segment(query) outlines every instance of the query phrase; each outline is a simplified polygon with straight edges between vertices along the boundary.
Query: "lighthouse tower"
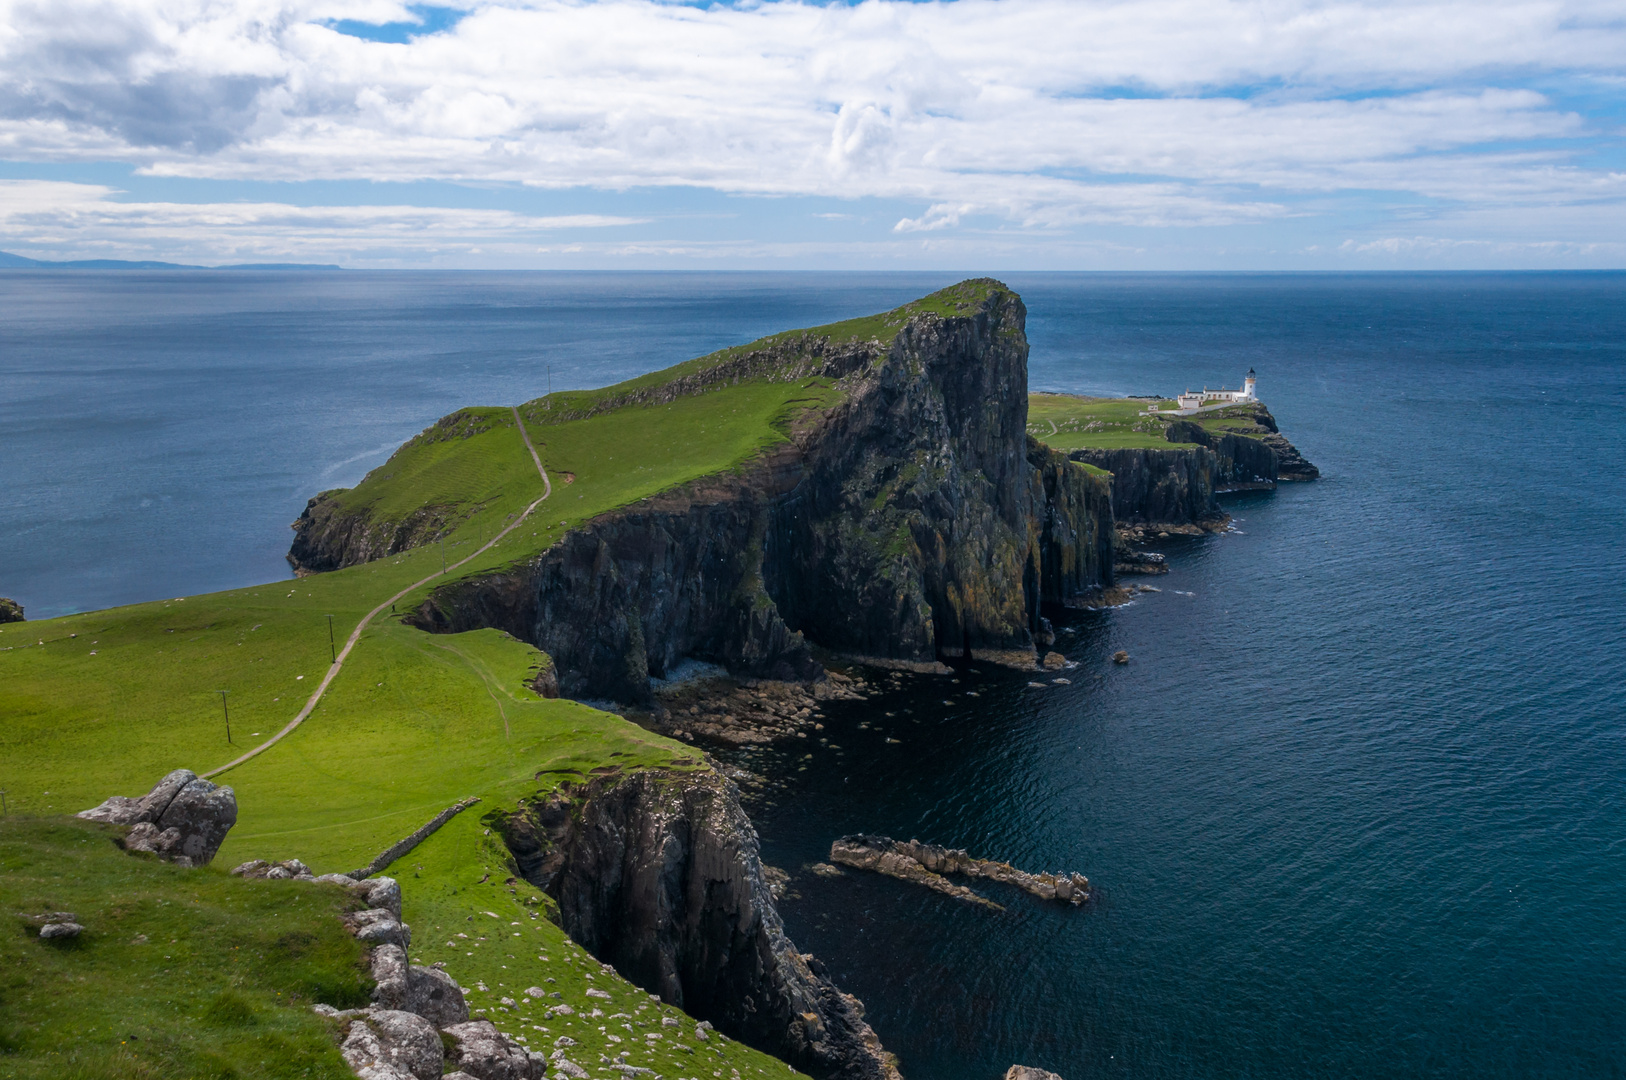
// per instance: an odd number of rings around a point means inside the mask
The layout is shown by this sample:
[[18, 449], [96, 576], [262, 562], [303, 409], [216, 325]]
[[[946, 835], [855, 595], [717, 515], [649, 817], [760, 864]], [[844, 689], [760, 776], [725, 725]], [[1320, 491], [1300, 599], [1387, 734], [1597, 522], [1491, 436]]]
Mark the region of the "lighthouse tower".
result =
[[1256, 375], [1254, 370], [1250, 368], [1245, 377], [1243, 397], [1247, 400], [1256, 400]]

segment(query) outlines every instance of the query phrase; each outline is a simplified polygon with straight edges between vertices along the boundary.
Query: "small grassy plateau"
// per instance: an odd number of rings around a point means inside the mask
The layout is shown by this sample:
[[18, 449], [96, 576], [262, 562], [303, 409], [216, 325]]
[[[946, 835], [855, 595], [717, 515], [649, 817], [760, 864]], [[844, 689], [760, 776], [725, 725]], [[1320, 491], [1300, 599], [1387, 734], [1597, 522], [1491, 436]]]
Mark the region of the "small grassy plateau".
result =
[[[1175, 408], [1173, 400], [1097, 398], [1051, 393], [1030, 394], [1027, 433], [1057, 450], [1142, 448], [1168, 449], [1172, 446], [1165, 435], [1170, 418], [1145, 416], [1145, 408], [1155, 403], [1160, 410]], [[1217, 435], [1230, 433], [1254, 436], [1260, 431], [1252, 418], [1252, 406], [1242, 405], [1184, 418]]]
[[[497, 535], [544, 490], [509, 408], [464, 408], [410, 441], [353, 489], [334, 494], [343, 507], [389, 522], [432, 514], [442, 541], [335, 573], [0, 627], [0, 779], [12, 817], [0, 822], [0, 892], [5, 912], [74, 910], [90, 929], [72, 945], [48, 946], [13, 919], [0, 975], [0, 1074], [21, 1077], [348, 1076], [310, 1002], [349, 1005], [371, 991], [334, 916], [344, 901], [338, 891], [288, 882], [239, 882], [218, 870], [249, 858], [301, 858], [320, 873], [357, 867], [452, 803], [471, 795], [483, 799], [390, 869], [402, 882], [417, 963], [443, 961], [479, 1010], [532, 1041], [571, 1036], [571, 1056], [599, 1076], [601, 1053], [674, 1076], [786, 1075], [785, 1064], [715, 1035], [703, 1044], [660, 1020], [678, 1015], [599, 966], [543, 916], [549, 902], [504, 869], [506, 856], [480, 816], [599, 769], [705, 768], [698, 752], [577, 702], [541, 699], [525, 684], [547, 657], [498, 631], [428, 636], [387, 615], [371, 623], [310, 718], [270, 750], [214, 779], [236, 789], [240, 817], [211, 869], [185, 871], [118, 852], [105, 829], [63, 817], [115, 794], [140, 795], [170, 769], [215, 770], [283, 728], [330, 668], [330, 635], [341, 644], [372, 608], [424, 578], [434, 579], [401, 599], [400, 611], [412, 609], [450, 566]], [[842, 399], [829, 379], [761, 375], [662, 396], [660, 389], [762, 349], [888, 339], [912, 314], [970, 311], [991, 286], [968, 282], [884, 315], [775, 336], [596, 392], [551, 395], [519, 407], [552, 483], [552, 495], [518, 528], [456, 574], [485, 574], [544, 552], [573, 525], [705, 476], [743, 468], [808, 415]], [[596, 412], [582, 406], [654, 390], [639, 403]], [[543, 1007], [563, 1001], [575, 1016], [544, 1018]], [[534, 985], [562, 998], [533, 999], [517, 992]]]

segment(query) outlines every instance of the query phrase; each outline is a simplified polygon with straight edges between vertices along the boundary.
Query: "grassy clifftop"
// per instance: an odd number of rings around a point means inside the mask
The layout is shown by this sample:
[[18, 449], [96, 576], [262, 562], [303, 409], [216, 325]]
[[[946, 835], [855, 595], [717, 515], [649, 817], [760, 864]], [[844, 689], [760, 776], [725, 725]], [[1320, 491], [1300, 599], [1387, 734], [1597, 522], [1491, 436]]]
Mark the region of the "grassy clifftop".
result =
[[[391, 554], [341, 570], [213, 594], [171, 599], [0, 628], [0, 779], [13, 814], [0, 841], [8, 910], [35, 903], [94, 909], [96, 891], [141, 865], [163, 888], [188, 889], [199, 906], [251, 895], [213, 869], [191, 873], [136, 862], [58, 817], [114, 795], [141, 794], [171, 768], [216, 769], [286, 725], [330, 668], [332, 639], [341, 645], [367, 613], [402, 590], [401, 612], [446, 579], [437, 571], [481, 548], [544, 492], [511, 408], [463, 408], [405, 444], [355, 488], [325, 494], [335, 507], [366, 522], [414, 523], [416, 540]], [[599, 771], [706, 768], [703, 755], [617, 717], [570, 701], [540, 698], [527, 684], [548, 659], [534, 648], [491, 629], [455, 635], [426, 635], [385, 614], [363, 632], [342, 670], [306, 721], [265, 753], [215, 778], [236, 790], [240, 817], [216, 864], [226, 868], [246, 858], [300, 858], [322, 872], [358, 867], [445, 807], [470, 795], [484, 800], [391, 869], [402, 882], [424, 960], [442, 960], [464, 986], [487, 986], [470, 1003], [493, 1009], [516, 989], [553, 980], [563, 990], [595, 983], [625, 997], [626, 1022], [645, 1024], [660, 1008], [534, 916], [540, 899], [523, 882], [507, 882], [502, 857], [479, 817]], [[548, 549], [573, 525], [702, 477], [742, 468], [842, 398], [841, 378], [820, 372], [834, 356], [846, 371], [881, 357], [886, 342], [916, 314], [943, 316], [973, 311], [998, 285], [971, 281], [890, 313], [804, 331], [791, 331], [592, 393], [555, 394], [520, 406], [519, 415], [552, 481], [552, 495], [506, 537], [454, 574], [483, 575]], [[0, 1038], [0, 1073], [31, 1077], [71, 1072], [12, 1070], [12, 1064], [59, 1052], [75, 1019], [73, 993], [59, 1001], [0, 984], [1, 1006], [28, 1030]], [[172, 994], [114, 996], [87, 1012], [97, 1029], [162, 1030], [207, 1035], [202, 1017], [208, 1002]], [[325, 1035], [303, 1017], [267, 1019], [243, 1045], [281, 1037], [324, 1076], [336, 1056], [317, 1052]], [[169, 982], [221, 993], [208, 971], [234, 971], [211, 952], [163, 953]], [[83, 1076], [192, 1075], [192, 1065], [149, 1066], [121, 1043]], [[729, 1041], [708, 1049], [706, 1066], [782, 1076], [786, 1066]], [[256, 993], [284, 993], [299, 980], [274, 964], [244, 984], [251, 1014], [262, 1013]], [[567, 1030], [589, 1061], [627, 1035], [577, 1023]], [[55, 953], [29, 958], [25, 980], [77, 980]], [[95, 851], [81, 884], [69, 886], [66, 853]], [[283, 1076], [233, 1061], [196, 1075]], [[673, 1074], [683, 1065], [652, 1041], [647, 1061]], [[33, 866], [56, 884], [34, 888], [18, 867]], [[191, 1034], [166, 1035], [182, 1055]]]
[[[1098, 398], [1052, 393], [1030, 394], [1027, 433], [1057, 450], [1146, 448], [1169, 449], [1171, 444], [1166, 435], [1172, 418], [1145, 416], [1146, 407], [1155, 403], [1161, 410], [1174, 407], [1173, 400]], [[1181, 419], [1198, 426], [1213, 435], [1236, 434], [1257, 437], [1275, 430], [1258, 422], [1264, 406], [1255, 403], [1238, 405]]]

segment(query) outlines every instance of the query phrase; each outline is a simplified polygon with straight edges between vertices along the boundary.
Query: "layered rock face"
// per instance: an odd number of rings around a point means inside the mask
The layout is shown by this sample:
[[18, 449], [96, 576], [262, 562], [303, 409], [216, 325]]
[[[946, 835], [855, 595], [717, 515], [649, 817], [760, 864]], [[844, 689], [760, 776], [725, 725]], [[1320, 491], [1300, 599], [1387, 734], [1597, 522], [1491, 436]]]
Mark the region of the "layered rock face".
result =
[[422, 627], [452, 632], [495, 625], [552, 655], [565, 696], [647, 702], [650, 683], [688, 656], [724, 665], [737, 674], [795, 681], [819, 676], [809, 643], [845, 654], [912, 662], [1032, 649], [1043, 602], [1064, 602], [1111, 583], [1111, 507], [1105, 484], [1027, 439], [1025, 310], [1018, 296], [993, 282], [979, 282], [979, 301], [963, 315], [916, 314], [888, 345], [825, 347], [802, 340], [795, 355], [737, 358], [747, 371], [781, 369], [838, 378], [844, 400], [742, 476], [717, 476], [588, 522], [538, 558], [507, 572], [438, 589], [415, 616]]
[[1113, 472], [1112, 506], [1115, 519], [1119, 524], [1186, 525], [1219, 525], [1227, 519], [1214, 497], [1224, 492], [1274, 487], [1279, 480], [1312, 480], [1320, 474], [1278, 431], [1273, 417], [1262, 403], [1244, 407], [1250, 421], [1248, 433], [1214, 433], [1187, 419], [1170, 422], [1165, 434], [1171, 448], [1086, 449], [1071, 451], [1070, 457]]
[[895, 1068], [864, 1019], [861, 1005], [825, 978], [817, 962], [798, 953], [786, 935], [762, 872], [757, 837], [727, 780], [709, 771], [683, 774], [642, 773], [604, 779], [523, 807], [498, 824], [522, 875], [557, 899], [562, 924], [572, 937], [632, 981], [729, 1034], [819, 1076], [877, 1080], [896, 1076]]

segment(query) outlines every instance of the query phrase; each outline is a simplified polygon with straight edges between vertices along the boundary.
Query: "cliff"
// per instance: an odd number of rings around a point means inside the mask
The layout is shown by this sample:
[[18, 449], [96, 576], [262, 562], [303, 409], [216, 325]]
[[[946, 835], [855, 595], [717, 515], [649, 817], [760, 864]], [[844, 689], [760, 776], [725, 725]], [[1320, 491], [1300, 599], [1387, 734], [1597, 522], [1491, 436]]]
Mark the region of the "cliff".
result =
[[896, 1068], [863, 1018], [862, 1004], [833, 986], [815, 959], [799, 954], [786, 936], [762, 872], [756, 834], [739, 805], [732, 784], [710, 770], [688, 773], [643, 772], [598, 778], [578, 788], [567, 788], [490, 820], [504, 836], [520, 875], [556, 899], [560, 924], [577, 941], [637, 985], [739, 1039], [818, 1076], [863, 1080], [896, 1078]]
[[1201, 423], [1184, 418], [1167, 423], [1164, 434], [1170, 448], [1077, 449], [1068, 456], [1112, 472], [1112, 509], [1117, 523], [1132, 524], [1217, 527], [1227, 520], [1214, 495], [1233, 491], [1272, 488], [1280, 481], [1314, 480], [1320, 473], [1278, 431], [1275, 420], [1263, 403], [1253, 403], [1222, 411]]
[[[937, 295], [898, 325], [889, 340], [845, 345], [812, 331], [725, 358], [746, 378], [776, 373], [835, 378], [840, 400], [791, 428], [786, 439], [741, 470], [713, 475], [595, 518], [544, 552], [498, 573], [457, 581], [435, 591], [414, 616], [417, 625], [440, 632], [497, 626], [551, 654], [565, 696], [648, 701], [649, 683], [690, 657], [724, 665], [736, 674], [787, 679], [816, 678], [811, 644], [834, 652], [909, 663], [1033, 651], [1042, 604], [1071, 602], [1112, 582], [1110, 501], [1104, 482], [1026, 438], [1026, 343], [1022, 300], [996, 282], [976, 280]], [[630, 394], [611, 387], [594, 405], [623, 402]], [[647, 384], [632, 391], [647, 397], [669, 391]]]

